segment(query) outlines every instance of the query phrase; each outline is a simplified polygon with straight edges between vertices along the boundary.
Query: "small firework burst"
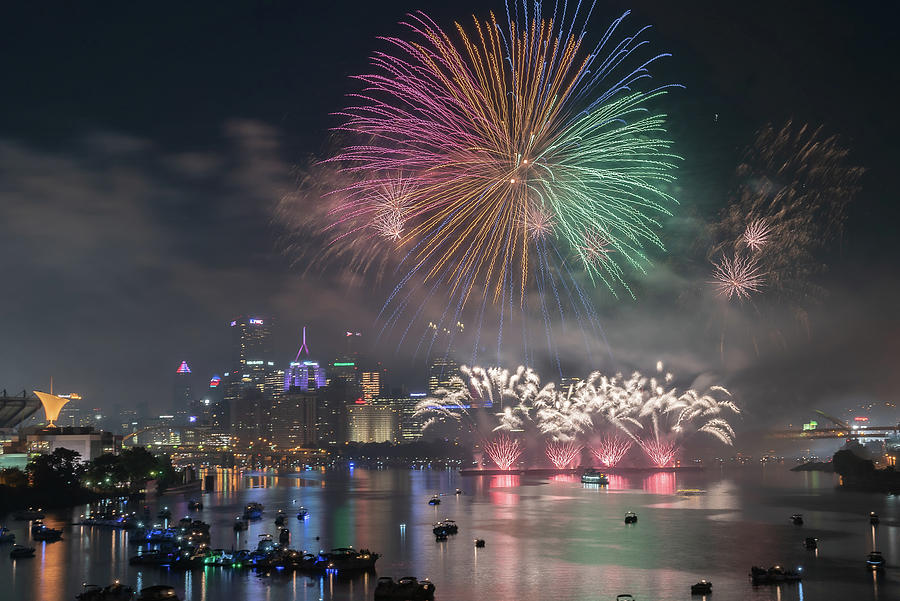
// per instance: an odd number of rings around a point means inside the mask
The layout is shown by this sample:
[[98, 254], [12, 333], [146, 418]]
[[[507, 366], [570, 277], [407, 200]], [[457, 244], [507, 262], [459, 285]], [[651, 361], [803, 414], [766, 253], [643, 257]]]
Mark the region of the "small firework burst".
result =
[[765, 282], [765, 275], [758, 261], [753, 258], [736, 255], [732, 257], [724, 257], [715, 267], [712, 283], [718, 295], [728, 299], [736, 298], [741, 299], [749, 299], [750, 295], [760, 291]]
[[575, 461], [578, 457], [583, 447], [574, 440], [564, 441], [555, 441], [551, 440], [546, 443], [546, 454], [556, 469], [564, 469]]
[[632, 445], [632, 440], [616, 435], [606, 435], [596, 445], [592, 445], [591, 450], [592, 454], [605, 466], [611, 468], [616, 467], [628, 452]]
[[499, 469], [505, 471], [509, 470], [522, 454], [523, 450], [521, 443], [516, 439], [511, 438], [502, 433], [500, 436], [493, 440], [485, 443], [483, 446], [484, 450]]
[[609, 254], [614, 251], [610, 246], [608, 239], [601, 231], [594, 229], [585, 233], [582, 242], [577, 248], [585, 264], [589, 266], [598, 267], [606, 264], [609, 259]]
[[551, 213], [542, 205], [539, 206], [531, 205], [526, 214], [525, 226], [529, 234], [533, 240], [542, 240], [547, 238], [553, 233], [554, 223]]
[[659, 440], [639, 440], [639, 444], [653, 464], [657, 467], [667, 467], [674, 460], [678, 447], [677, 443]]
[[766, 245], [772, 232], [772, 228], [765, 219], [756, 219], [747, 225], [742, 237], [744, 244], [755, 252], [759, 252], [762, 247]]
[[371, 226], [379, 235], [385, 238], [396, 240], [401, 238], [408, 216], [410, 200], [414, 190], [414, 184], [408, 179], [398, 176], [394, 178], [385, 180], [380, 187], [376, 189], [372, 203], [374, 208]]

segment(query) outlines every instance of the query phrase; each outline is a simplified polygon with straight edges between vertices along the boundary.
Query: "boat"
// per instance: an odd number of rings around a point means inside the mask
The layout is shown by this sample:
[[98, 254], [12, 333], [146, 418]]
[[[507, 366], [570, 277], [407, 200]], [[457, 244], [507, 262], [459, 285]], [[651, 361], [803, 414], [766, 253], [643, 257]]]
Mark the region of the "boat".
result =
[[240, 531], [247, 530], [249, 526], [248, 522], [239, 516], [234, 519], [233, 527], [234, 531], [238, 532]]
[[462, 490], [458, 488], [455, 490], [455, 494], [458, 495], [462, 495]]
[[704, 595], [712, 593], [712, 583], [704, 579], [692, 585], [691, 586], [691, 595]]
[[155, 585], [141, 590], [135, 601], [181, 601], [174, 588], [166, 585]]
[[448, 540], [448, 535], [445, 533], [441, 532], [436, 535], [436, 542], [443, 542]]
[[593, 469], [589, 469], [582, 474], [581, 478], [581, 482], [585, 484], [609, 485], [609, 480], [606, 474]]
[[28, 521], [36, 519], [43, 519], [45, 516], [41, 509], [28, 508], [27, 510], [21, 510], [17, 511], [12, 514], [13, 519], [21, 521]]
[[128, 601], [134, 598], [134, 589], [128, 585], [123, 585], [117, 580], [112, 584], [105, 587], [101, 587], [97, 585], [83, 584], [83, 589], [81, 593], [75, 596], [78, 601]]
[[478, 548], [484, 548], [486, 544], [484, 539], [476, 539], [475, 542], [475, 547]]
[[254, 520], [261, 519], [264, 507], [260, 503], [252, 502], [246, 505], [243, 516], [245, 520]]
[[882, 569], [885, 565], [885, 561], [880, 551], [874, 551], [869, 553], [866, 560], [867, 567], [872, 570], [877, 570]]
[[433, 525], [433, 532], [435, 535], [446, 534], [444, 535], [454, 534], [458, 534], [458, 527], [454, 520], [445, 519], [445, 520], [438, 522]]
[[797, 513], [799, 514], [794, 514], [791, 516], [791, 520], [794, 525], [803, 525], [803, 518], [802, 514]]
[[15, 534], [8, 529], [4, 527], [0, 527], [0, 543], [15, 543]]
[[286, 546], [290, 543], [291, 535], [289, 528], [281, 528], [279, 535], [279, 543]]
[[774, 584], [798, 582], [802, 579], [799, 572], [786, 570], [783, 567], [775, 565], [767, 569], [755, 566], [751, 567], [750, 576], [751, 581], [753, 585], [766, 584]]
[[814, 537], [807, 537], [804, 541], [804, 548], [812, 550], [817, 548], [817, 543], [818, 539]]
[[178, 523], [178, 527], [183, 529], [190, 528], [191, 525], [193, 521], [191, 517], [187, 516], [186, 516], [181, 519], [180, 519]]
[[26, 558], [30, 558], [35, 556], [35, 548], [31, 547], [27, 547], [20, 545], [14, 545], [13, 549], [9, 553], [11, 559]]
[[203, 504], [201, 501], [193, 499], [189, 501], [188, 506], [189, 510], [194, 511], [203, 511]]
[[62, 530], [48, 528], [45, 526], [40, 529], [32, 532], [32, 537], [35, 541], [52, 542], [61, 540], [62, 536]]
[[278, 510], [274, 522], [276, 526], [283, 526], [285, 522], [286, 517], [283, 510]]
[[700, 489], [678, 489], [675, 493], [684, 496], [694, 496], [704, 494], [706, 490]]
[[159, 511], [157, 515], [158, 519], [165, 519], [167, 520], [171, 518], [172, 514], [168, 507], [165, 507]]
[[637, 522], [638, 520], [638, 516], [633, 512], [630, 512], [630, 511], [625, 514], [624, 521], [627, 524], [633, 524]]
[[442, 502], [438, 495], [434, 495], [428, 502], [429, 505], [438, 505]]
[[381, 556], [366, 549], [357, 551], [350, 547], [332, 549], [331, 553], [319, 553], [318, 558], [318, 562], [323, 569], [330, 570], [346, 571], [355, 570], [365, 570], [374, 569], [376, 561]]
[[309, 516], [309, 512], [306, 508], [301, 506], [298, 510], [297, 514], [297, 518], [298, 520], [302, 520], [308, 517]]
[[870, 524], [876, 527], [879, 523], [879, 516], [874, 512], [870, 512], [869, 516]]
[[634, 601], [634, 597], [630, 594], [620, 594], [616, 596], [616, 601]]
[[400, 579], [396, 582], [390, 577], [380, 577], [377, 582], [374, 593], [374, 597], [375, 601], [431, 601], [434, 599], [435, 587], [433, 583], [427, 579], [420, 581], [413, 577], [408, 576]]
[[272, 551], [277, 548], [277, 543], [274, 542], [272, 535], [266, 533], [259, 535], [259, 539], [256, 551], [257, 553], [264, 554]]

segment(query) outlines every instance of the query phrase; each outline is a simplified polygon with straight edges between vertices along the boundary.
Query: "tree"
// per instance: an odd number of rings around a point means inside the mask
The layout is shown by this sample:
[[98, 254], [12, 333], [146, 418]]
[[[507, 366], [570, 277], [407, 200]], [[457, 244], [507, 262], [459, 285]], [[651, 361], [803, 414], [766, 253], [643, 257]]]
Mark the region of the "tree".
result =
[[29, 463], [27, 469], [31, 476], [34, 487], [51, 490], [65, 490], [79, 487], [79, 477], [85, 467], [79, 461], [80, 453], [69, 449], [57, 448], [50, 454], [38, 456]]
[[120, 455], [121, 464], [129, 480], [134, 484], [141, 484], [150, 479], [156, 478], [157, 464], [157, 458], [143, 447], [134, 447], [129, 449], [123, 449]]
[[121, 457], [111, 454], [103, 454], [92, 461], [88, 463], [83, 477], [87, 485], [99, 489], [104, 489], [108, 490], [120, 487], [128, 480], [128, 475], [122, 463]]
[[28, 479], [26, 474], [21, 470], [17, 468], [7, 468], [0, 471], [0, 483], [13, 488], [28, 486]]

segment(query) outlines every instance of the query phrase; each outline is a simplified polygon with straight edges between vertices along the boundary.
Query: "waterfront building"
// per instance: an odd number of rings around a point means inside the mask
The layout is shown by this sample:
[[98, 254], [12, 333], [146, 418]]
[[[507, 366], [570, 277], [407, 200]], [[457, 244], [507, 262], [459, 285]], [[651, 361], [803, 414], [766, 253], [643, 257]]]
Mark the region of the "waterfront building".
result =
[[356, 404], [347, 408], [347, 441], [368, 443], [377, 442], [397, 442], [397, 415], [388, 405]]
[[78, 452], [82, 461], [87, 461], [95, 459], [103, 454], [118, 454], [121, 450], [122, 436], [108, 432], [95, 430], [89, 427], [49, 427], [39, 429], [26, 433], [26, 446], [29, 454], [48, 454], [59, 448], [67, 449]]

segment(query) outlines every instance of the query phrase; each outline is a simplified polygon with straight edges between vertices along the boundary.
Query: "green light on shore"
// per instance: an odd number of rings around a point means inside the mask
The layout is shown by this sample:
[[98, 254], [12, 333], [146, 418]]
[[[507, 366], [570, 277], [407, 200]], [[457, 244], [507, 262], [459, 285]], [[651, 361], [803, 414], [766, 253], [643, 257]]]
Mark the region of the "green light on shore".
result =
[[355, 362], [337, 362], [333, 364], [334, 367], [355, 366]]

